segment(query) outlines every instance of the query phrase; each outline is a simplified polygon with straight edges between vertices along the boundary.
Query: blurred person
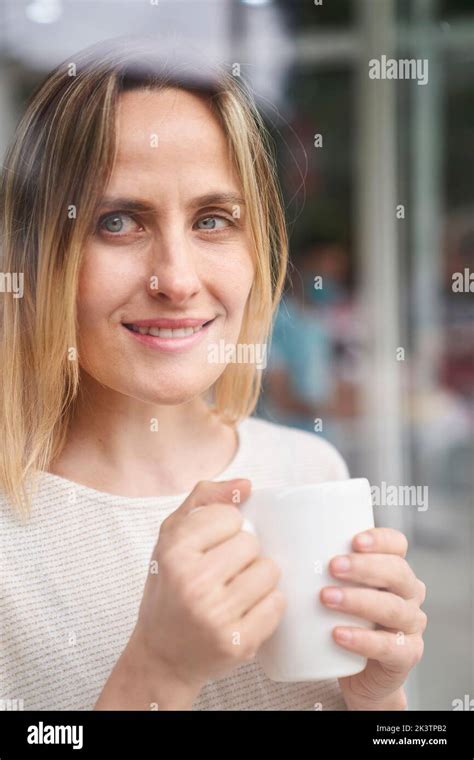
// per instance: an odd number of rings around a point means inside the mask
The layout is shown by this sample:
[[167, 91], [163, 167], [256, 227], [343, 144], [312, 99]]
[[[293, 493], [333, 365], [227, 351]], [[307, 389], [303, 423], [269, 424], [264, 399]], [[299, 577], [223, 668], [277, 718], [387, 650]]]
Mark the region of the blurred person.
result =
[[358, 412], [357, 395], [357, 374], [359, 342], [358, 323], [348, 285], [349, 267], [347, 251], [343, 245], [332, 239], [315, 238], [296, 255], [289, 293], [284, 298], [278, 310], [274, 325], [268, 369], [265, 375], [265, 395], [261, 407], [263, 413], [271, 419], [308, 430], [318, 430], [318, 419], [325, 418], [321, 433], [330, 437], [335, 419], [355, 416]]
[[[313, 306], [319, 322], [326, 328], [332, 347], [332, 360], [331, 369], [334, 391], [328, 414], [336, 419], [357, 416], [360, 411], [358, 396], [361, 379], [359, 373], [360, 357], [363, 346], [363, 334], [362, 323], [353, 293], [350, 261], [347, 246], [337, 239], [328, 238], [317, 241], [311, 246], [309, 255], [304, 257], [302, 271], [305, 280], [308, 304]], [[312, 276], [313, 288], [308, 287]]]
[[278, 309], [273, 328], [268, 365], [264, 380], [265, 395], [262, 401], [262, 412], [270, 418], [289, 425], [310, 431], [314, 429], [314, 419], [320, 416], [327, 407], [332, 393], [330, 368], [331, 362], [331, 346], [327, 330], [319, 323], [314, 314], [305, 304], [304, 286], [297, 274], [292, 281], [292, 291], [282, 301]]

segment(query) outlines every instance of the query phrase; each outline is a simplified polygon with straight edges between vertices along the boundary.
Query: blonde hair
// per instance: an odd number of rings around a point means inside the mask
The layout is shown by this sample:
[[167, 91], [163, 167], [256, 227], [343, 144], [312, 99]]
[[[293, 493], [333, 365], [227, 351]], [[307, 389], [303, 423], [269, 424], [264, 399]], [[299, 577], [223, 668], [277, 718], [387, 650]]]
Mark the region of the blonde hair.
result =
[[[246, 202], [256, 272], [242, 322], [239, 343], [254, 344], [268, 343], [274, 312], [281, 296], [287, 268], [287, 236], [283, 205], [275, 168], [273, 145], [247, 85], [220, 67], [213, 67], [198, 77], [196, 67], [162, 65], [147, 44], [120, 40], [87, 48], [72, 60], [57, 67], [33, 95], [6, 155], [0, 189], [0, 210], [2, 273], [24, 273], [24, 294], [20, 299], [4, 293], [1, 307], [0, 422], [3, 433], [0, 455], [0, 483], [21, 517], [31, 516], [31, 497], [25, 483], [39, 471], [45, 470], [64, 446], [79, 387], [79, 365], [69, 353], [76, 345], [76, 295], [82, 252], [96, 208], [111, 173], [116, 149], [115, 116], [119, 94], [130, 89], [177, 87], [203, 96], [223, 127]], [[254, 364], [228, 364], [213, 387], [213, 410], [228, 424], [234, 424], [254, 411], [261, 388], [261, 373]]]

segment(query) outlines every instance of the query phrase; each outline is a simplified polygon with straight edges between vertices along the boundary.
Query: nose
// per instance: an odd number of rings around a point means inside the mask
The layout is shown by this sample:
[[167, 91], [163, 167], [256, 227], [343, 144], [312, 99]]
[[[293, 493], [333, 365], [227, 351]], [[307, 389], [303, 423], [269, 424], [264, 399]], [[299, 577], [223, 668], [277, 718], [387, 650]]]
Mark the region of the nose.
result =
[[154, 297], [159, 297], [174, 303], [180, 303], [185, 302], [200, 290], [201, 284], [191, 243], [184, 230], [180, 230], [177, 225], [156, 235], [153, 242], [153, 249], [151, 253], [150, 277], [148, 286], [150, 294]]

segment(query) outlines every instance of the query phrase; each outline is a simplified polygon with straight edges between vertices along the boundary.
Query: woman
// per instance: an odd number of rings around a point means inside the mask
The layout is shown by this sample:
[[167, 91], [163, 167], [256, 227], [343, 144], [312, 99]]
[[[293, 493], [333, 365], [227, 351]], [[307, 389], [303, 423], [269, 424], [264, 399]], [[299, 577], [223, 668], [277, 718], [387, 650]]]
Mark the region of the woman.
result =
[[[256, 538], [243, 530], [238, 504], [247, 498], [251, 487], [347, 478], [347, 467], [338, 452], [319, 436], [252, 418], [260, 387], [259, 369], [252, 362], [229, 363], [211, 348], [239, 344], [264, 347], [285, 276], [287, 242], [281, 201], [265, 130], [250, 95], [238, 79], [219, 71], [199, 78], [185, 67], [162, 69], [149, 51], [113, 44], [88, 50], [57, 69], [32, 97], [6, 158], [2, 189], [3, 272], [24, 274], [24, 298], [4, 294], [2, 328], [2, 419], [0, 568], [2, 596], [0, 674], [4, 698], [21, 698], [24, 709], [374, 709], [406, 709], [403, 681], [422, 653], [424, 585], [405, 562], [406, 538], [397, 531], [379, 528], [355, 539], [349, 569], [333, 575], [368, 586], [347, 586], [339, 603], [326, 588], [320, 602], [377, 622], [378, 630], [335, 628], [336, 643], [370, 658], [364, 671], [354, 676], [315, 683], [287, 684], [267, 680], [253, 655], [278, 624], [287, 602], [277, 588], [279, 568], [262, 555]], [[241, 646], [232, 645], [231, 631], [241, 631]]]

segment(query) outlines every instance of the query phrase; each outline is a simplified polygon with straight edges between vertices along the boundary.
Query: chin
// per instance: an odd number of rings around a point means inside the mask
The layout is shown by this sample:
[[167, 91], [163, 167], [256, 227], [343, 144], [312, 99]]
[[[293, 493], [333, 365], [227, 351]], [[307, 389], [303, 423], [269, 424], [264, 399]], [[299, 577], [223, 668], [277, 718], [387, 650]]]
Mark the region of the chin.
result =
[[[86, 371], [90, 375], [104, 388], [148, 404], [168, 406], [175, 406], [185, 404], [204, 394], [215, 382], [222, 372], [220, 372], [207, 376], [202, 365], [196, 364], [193, 371], [188, 368], [180, 373], [178, 369], [154, 372], [148, 367], [138, 369], [133, 367], [133, 361], [128, 366], [123, 364], [117, 369], [112, 376], [105, 373]], [[199, 376], [201, 382], [196, 382]], [[132, 367], [134, 371], [130, 371]]]
[[134, 388], [136, 389], [127, 388], [126, 394], [146, 403], [161, 406], [176, 406], [188, 403], [194, 399], [203, 395], [206, 391], [208, 386], [203, 388], [189, 387], [176, 387], [168, 389], [159, 388], [159, 382], [152, 388]]
[[198, 393], [193, 394], [187, 393], [181, 394], [171, 394], [165, 396], [161, 394], [152, 398], [145, 399], [148, 403], [155, 404], [159, 406], [177, 406], [185, 404], [191, 401], [201, 395]]

